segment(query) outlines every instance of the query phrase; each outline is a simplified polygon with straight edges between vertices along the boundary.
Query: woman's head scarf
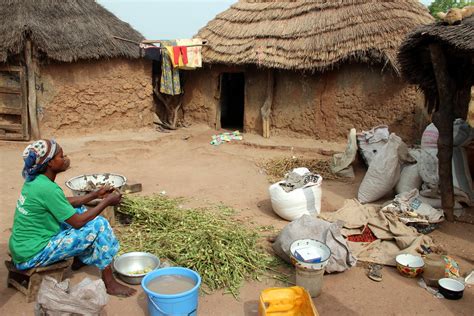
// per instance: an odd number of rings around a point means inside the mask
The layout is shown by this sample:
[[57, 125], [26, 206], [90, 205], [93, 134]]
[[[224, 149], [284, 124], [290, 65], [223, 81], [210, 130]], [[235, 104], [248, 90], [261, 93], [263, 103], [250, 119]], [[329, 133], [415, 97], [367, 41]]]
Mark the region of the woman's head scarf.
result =
[[48, 163], [54, 156], [57, 150], [57, 143], [53, 140], [48, 141], [46, 140], [39, 140], [27, 146], [23, 152], [24, 167], [22, 173], [23, 178], [28, 182], [34, 180], [37, 176], [45, 171]]

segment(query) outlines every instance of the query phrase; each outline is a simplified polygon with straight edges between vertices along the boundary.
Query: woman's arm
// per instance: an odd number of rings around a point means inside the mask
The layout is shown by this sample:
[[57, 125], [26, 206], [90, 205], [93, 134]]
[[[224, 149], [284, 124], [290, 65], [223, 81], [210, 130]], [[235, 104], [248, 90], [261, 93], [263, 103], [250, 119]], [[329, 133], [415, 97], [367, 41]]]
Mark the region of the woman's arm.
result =
[[68, 197], [67, 198], [67, 199], [71, 205], [75, 208], [85, 204], [99, 197], [99, 191], [94, 191], [82, 196]]
[[110, 186], [106, 185], [95, 191], [93, 191], [83, 196], [69, 197], [67, 197], [67, 199], [71, 205], [75, 208], [90, 202], [91, 201], [95, 199], [99, 198], [112, 191], [114, 188]]
[[121, 199], [121, 194], [115, 192], [111, 192], [113, 193], [108, 194], [104, 199], [100, 201], [98, 205], [81, 214], [76, 213], [65, 221], [74, 228], [78, 229], [82, 227], [87, 223], [92, 220], [97, 216], [108, 206], [113, 206], [119, 204]]

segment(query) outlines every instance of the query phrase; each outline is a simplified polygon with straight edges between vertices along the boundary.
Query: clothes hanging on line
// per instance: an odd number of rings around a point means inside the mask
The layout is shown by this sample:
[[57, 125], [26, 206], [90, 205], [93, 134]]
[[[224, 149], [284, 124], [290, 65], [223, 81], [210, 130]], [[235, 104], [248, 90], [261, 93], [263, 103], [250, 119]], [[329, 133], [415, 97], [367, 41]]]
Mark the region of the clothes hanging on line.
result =
[[[174, 61], [174, 66], [177, 67], [186, 65], [188, 62], [187, 51], [187, 47], [183, 46], [175, 46], [173, 47]], [[181, 61], [180, 59], [181, 56]]]
[[158, 61], [162, 60], [161, 59], [161, 49], [158, 47], [153, 47], [155, 46], [147, 48], [144, 51], [144, 58], [151, 60]]
[[160, 92], [165, 94], [172, 95], [177, 95], [182, 93], [181, 83], [180, 82], [179, 69], [173, 67], [172, 61], [173, 59], [173, 53], [169, 51], [168, 47], [176, 46], [176, 41], [162, 41], [161, 45], [167, 48], [162, 50], [162, 71], [160, 81]]
[[192, 46], [195, 45], [202, 45], [202, 40], [198, 39], [184, 39], [180, 40], [176, 40], [176, 46], [164, 46], [165, 49], [171, 57], [171, 60], [173, 64], [173, 67], [185, 70], [191, 70], [202, 67], [201, 46]]
[[175, 46], [164, 46], [165, 49], [170, 56], [173, 68], [179, 68], [184, 66], [187, 61], [187, 51], [185, 47]]
[[202, 68], [202, 56], [201, 54], [202, 46], [193, 46], [196, 45], [202, 45], [203, 41], [204, 40], [197, 38], [193, 39], [180, 39], [176, 40], [178, 46], [187, 46], [187, 58], [188, 62], [180, 68], [190, 70], [197, 68]]
[[146, 59], [156, 61], [161, 61], [161, 48], [153, 45], [144, 44], [140, 44], [141, 54], [141, 56], [145, 58]]

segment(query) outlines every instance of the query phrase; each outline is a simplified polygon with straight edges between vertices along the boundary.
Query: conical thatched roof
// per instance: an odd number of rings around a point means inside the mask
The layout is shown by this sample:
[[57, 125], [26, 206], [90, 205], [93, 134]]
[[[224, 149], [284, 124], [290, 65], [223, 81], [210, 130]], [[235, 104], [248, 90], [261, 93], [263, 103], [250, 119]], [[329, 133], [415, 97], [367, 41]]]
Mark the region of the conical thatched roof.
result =
[[[436, 110], [438, 106], [437, 101], [438, 94], [436, 80], [432, 66], [429, 45], [434, 43], [441, 44], [446, 50], [447, 55], [448, 68], [455, 76], [461, 78], [469, 85], [474, 85], [474, 15], [457, 25], [445, 25], [441, 22], [421, 27], [409, 34], [401, 46], [398, 58], [400, 64], [403, 77], [410, 83], [419, 85], [424, 92], [429, 111]], [[461, 76], [455, 74], [460, 72], [464, 73]]]
[[203, 58], [206, 63], [243, 64], [254, 64], [265, 67], [287, 69], [296, 69], [313, 71], [331, 68], [346, 60], [389, 63], [397, 70], [396, 55], [399, 46], [406, 34], [416, 26], [430, 23], [434, 20], [429, 14], [427, 9], [416, 0], [400, 1], [365, 0], [259, 1], [240, 1], [218, 15], [199, 31], [197, 37], [208, 40], [208, 46], [203, 49]]
[[6, 61], [7, 56], [19, 54], [23, 49], [26, 37], [30, 37], [35, 47], [49, 58], [55, 60], [69, 62], [81, 59], [91, 59], [119, 57], [134, 58], [140, 57], [138, 46], [133, 44], [114, 39], [113, 35], [141, 42], [143, 36], [126, 23], [122, 21], [93, 0], [0, 0], [0, 62]]

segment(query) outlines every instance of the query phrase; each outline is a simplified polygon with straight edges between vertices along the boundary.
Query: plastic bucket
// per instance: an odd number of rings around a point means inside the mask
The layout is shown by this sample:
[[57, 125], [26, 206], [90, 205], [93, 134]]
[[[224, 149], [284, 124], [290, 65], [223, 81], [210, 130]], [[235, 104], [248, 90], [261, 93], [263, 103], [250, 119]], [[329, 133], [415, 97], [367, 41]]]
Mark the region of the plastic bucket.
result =
[[[197, 272], [183, 267], [169, 267], [167, 268], [162, 268], [148, 273], [143, 279], [141, 283], [142, 287], [147, 295], [148, 299], [148, 311], [151, 316], [193, 316], [197, 315], [199, 289], [201, 282], [201, 277]], [[195, 282], [195, 286], [190, 290], [185, 292], [174, 294], [160, 294], [152, 291], [147, 288], [147, 284], [152, 280], [163, 275], [178, 275], [190, 278]]]
[[325, 270], [324, 269], [316, 270], [311, 269], [307, 269], [300, 267], [296, 267], [296, 285], [304, 288], [307, 290], [311, 297], [318, 297], [321, 293], [323, 285], [323, 278]]

